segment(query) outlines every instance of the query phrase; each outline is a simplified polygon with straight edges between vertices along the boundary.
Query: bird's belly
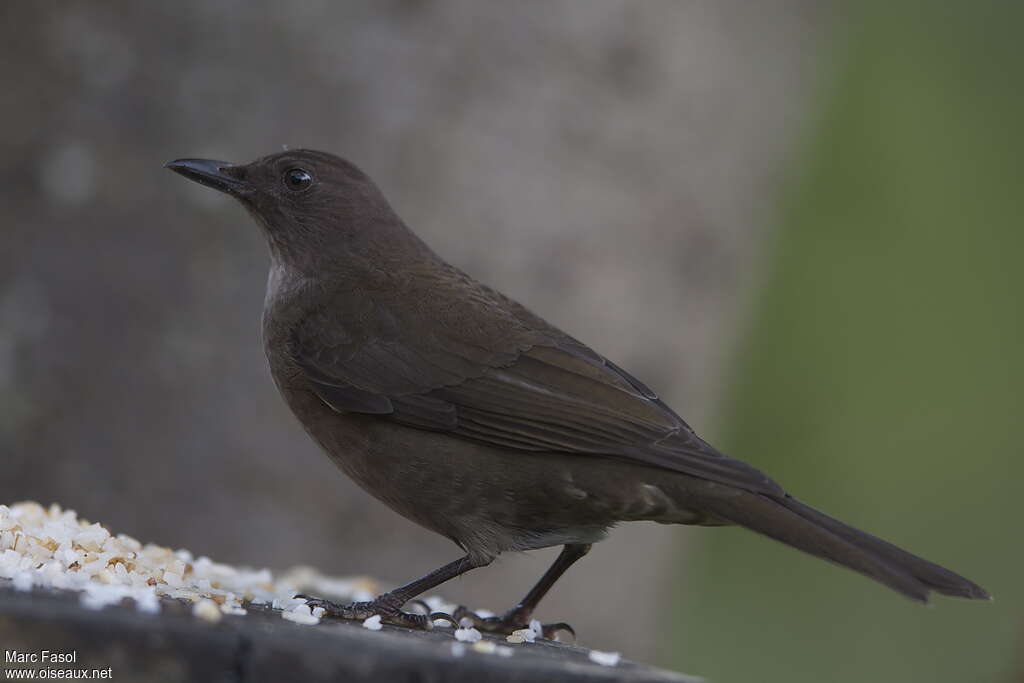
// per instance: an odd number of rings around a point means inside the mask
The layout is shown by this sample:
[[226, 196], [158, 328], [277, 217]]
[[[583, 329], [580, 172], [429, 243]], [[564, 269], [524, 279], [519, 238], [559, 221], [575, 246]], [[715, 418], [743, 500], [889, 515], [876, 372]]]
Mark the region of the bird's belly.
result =
[[572, 455], [508, 450], [466, 440], [443, 433], [410, 428], [379, 417], [337, 413], [309, 391], [283, 391], [288, 403], [312, 436], [341, 470], [362, 488], [406, 518], [451, 539], [469, 552], [485, 559], [506, 551], [527, 550], [568, 543], [591, 543], [601, 540], [616, 521], [647, 519], [680, 523], [702, 523], [696, 516], [690, 520], [657, 485], [661, 478], [671, 483], [684, 475], [586, 455]]

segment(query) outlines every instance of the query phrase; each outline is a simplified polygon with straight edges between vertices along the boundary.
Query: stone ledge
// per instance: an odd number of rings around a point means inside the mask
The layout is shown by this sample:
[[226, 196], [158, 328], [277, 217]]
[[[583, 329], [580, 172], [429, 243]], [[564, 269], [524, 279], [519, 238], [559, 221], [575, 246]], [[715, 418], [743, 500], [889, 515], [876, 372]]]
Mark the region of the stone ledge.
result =
[[[306, 681], [453, 683], [562, 681], [566, 682], [689, 683], [700, 680], [622, 660], [616, 667], [605, 667], [589, 661], [587, 649], [547, 641], [511, 646], [515, 651], [509, 658], [475, 651], [468, 643], [461, 657], [453, 654], [451, 629], [422, 632], [387, 626], [376, 632], [362, 628], [358, 622], [326, 621], [316, 626], [301, 626], [282, 619], [277, 611], [251, 605], [246, 616], [226, 616], [215, 624], [193, 617], [189, 606], [175, 600], [162, 599], [160, 614], [144, 614], [130, 606], [112, 606], [99, 611], [83, 608], [75, 592], [38, 588], [30, 592], [14, 591], [7, 580], [0, 579], [0, 650], [21, 652], [76, 651], [76, 663], [33, 666], [56, 668], [112, 669], [112, 680], [147, 682], [154, 681], [229, 681], [238, 683]], [[24, 666], [0, 662], [3, 668], [20, 668]]]

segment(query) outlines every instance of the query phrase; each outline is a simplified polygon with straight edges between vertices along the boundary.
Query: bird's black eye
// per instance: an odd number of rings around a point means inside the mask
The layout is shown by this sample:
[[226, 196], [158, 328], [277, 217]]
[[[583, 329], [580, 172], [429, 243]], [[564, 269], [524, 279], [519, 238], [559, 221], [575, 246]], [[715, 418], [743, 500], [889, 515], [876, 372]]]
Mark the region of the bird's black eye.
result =
[[312, 174], [305, 170], [300, 168], [292, 168], [285, 172], [283, 179], [284, 184], [289, 190], [296, 191], [301, 191], [306, 189], [312, 184], [313, 180]]

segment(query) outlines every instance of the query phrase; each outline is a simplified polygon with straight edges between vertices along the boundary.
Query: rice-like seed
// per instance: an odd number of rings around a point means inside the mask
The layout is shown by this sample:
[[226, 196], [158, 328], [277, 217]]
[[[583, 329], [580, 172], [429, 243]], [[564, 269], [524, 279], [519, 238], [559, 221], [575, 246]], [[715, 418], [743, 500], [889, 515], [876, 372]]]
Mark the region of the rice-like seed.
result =
[[123, 534], [119, 534], [116, 538], [118, 542], [130, 552], [136, 552], [142, 549], [141, 543], [133, 538]]
[[[536, 638], [543, 638], [543, 626], [539, 620], [534, 619], [530, 621], [529, 628], [534, 634]], [[532, 638], [530, 642], [534, 642]]]
[[459, 628], [454, 631], [454, 636], [457, 641], [474, 643], [482, 639], [482, 634], [475, 628]]
[[275, 598], [272, 604], [273, 608], [286, 611], [294, 609], [298, 607], [306, 605], [306, 599], [290, 597], [284, 598]]
[[16, 590], [26, 592], [31, 591], [34, 583], [32, 574], [27, 571], [21, 571], [13, 576], [13, 586]]
[[380, 615], [374, 615], [362, 621], [362, 627], [372, 631], [378, 631], [382, 629], [382, 619]]
[[621, 658], [621, 654], [617, 652], [607, 652], [595, 650], [591, 650], [588, 655], [588, 658], [592, 661], [603, 666], [613, 667], [617, 665]]
[[136, 608], [139, 612], [156, 614], [160, 612], [160, 605], [159, 600], [156, 594], [152, 589], [144, 588], [137, 588], [134, 597]]
[[[141, 542], [125, 534], [113, 534], [106, 526], [80, 518], [75, 511], [54, 504], [44, 507], [31, 501], [0, 507], [0, 578], [10, 580], [15, 589], [26, 590], [36, 586], [78, 591], [82, 607], [97, 610], [113, 605], [128, 606], [129, 600], [140, 613], [160, 613], [162, 597], [190, 601], [197, 616], [245, 615], [250, 604], [271, 606], [282, 611], [282, 617], [297, 624], [317, 624], [325, 613], [321, 607], [310, 609], [305, 600], [294, 597], [296, 593], [312, 593], [347, 602], [371, 599], [382, 591], [376, 581], [365, 577], [339, 578], [326, 576], [311, 568], [297, 568], [276, 576], [266, 569], [241, 568], [218, 563], [205, 556], [195, 557], [190, 551]], [[432, 611], [452, 613], [457, 607], [435, 595], [426, 599]], [[483, 637], [471, 624], [457, 630], [460, 641], [476, 643]], [[446, 620], [436, 620], [434, 626], [452, 627]], [[478, 609], [477, 613], [486, 616], [492, 613]], [[488, 644], [480, 646], [490, 653]]]
[[216, 603], [208, 599], [201, 599], [194, 604], [192, 611], [195, 616], [210, 622], [217, 622], [222, 618], [222, 614]]
[[282, 618], [303, 625], [315, 625], [320, 623], [320, 619], [312, 614], [310, 608], [304, 605], [301, 605], [293, 609], [282, 612]]
[[100, 558], [81, 565], [80, 571], [89, 576], [94, 576], [100, 572], [106, 565], [106, 560]]
[[81, 553], [73, 548], [70, 543], [64, 541], [55, 553], [54, 556], [66, 569], [76, 564], [80, 564]]
[[514, 631], [506, 637], [507, 642], [516, 644], [520, 644], [525, 642], [532, 643], [535, 641], [536, 635], [532, 629], [519, 629]]
[[127, 589], [121, 586], [91, 583], [87, 585], [80, 599], [81, 604], [90, 609], [102, 609], [105, 607], [119, 603], [123, 598], [127, 596]]

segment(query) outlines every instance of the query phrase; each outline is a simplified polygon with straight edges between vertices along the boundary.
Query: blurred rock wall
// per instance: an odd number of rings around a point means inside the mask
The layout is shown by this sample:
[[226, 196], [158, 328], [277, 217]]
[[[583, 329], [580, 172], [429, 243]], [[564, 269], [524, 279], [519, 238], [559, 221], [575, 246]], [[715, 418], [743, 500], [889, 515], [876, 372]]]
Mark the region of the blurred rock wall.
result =
[[[185, 0], [172, 3], [103, 2], [5, 3], [0, 12], [0, 137], [3, 219], [0, 229], [0, 500], [58, 501], [126, 533], [231, 561], [282, 567], [303, 561], [335, 573], [370, 573], [396, 581], [411, 579], [458, 555], [449, 542], [412, 526], [355, 488], [323, 458], [286, 411], [271, 384], [257, 333], [267, 258], [262, 238], [238, 205], [160, 168], [170, 158], [196, 155], [244, 162], [287, 145], [320, 148], [348, 156], [377, 179], [402, 216], [443, 255], [590, 343], [660, 391], [699, 429], [707, 424], [752, 265], [813, 79], [815, 51], [826, 17], [808, 0], [765, 3], [580, 0], [573, 2], [299, 2]], [[664, 605], [661, 588], [685, 573], [666, 564], [686, 531], [633, 524], [599, 547], [558, 587], [540, 616], [573, 621], [586, 644], [651, 657], [657, 618], [624, 627], [619, 619], [633, 609], [651, 615]], [[442, 590], [451, 598], [499, 611], [522, 596], [553, 556], [550, 551], [503, 560]]]

